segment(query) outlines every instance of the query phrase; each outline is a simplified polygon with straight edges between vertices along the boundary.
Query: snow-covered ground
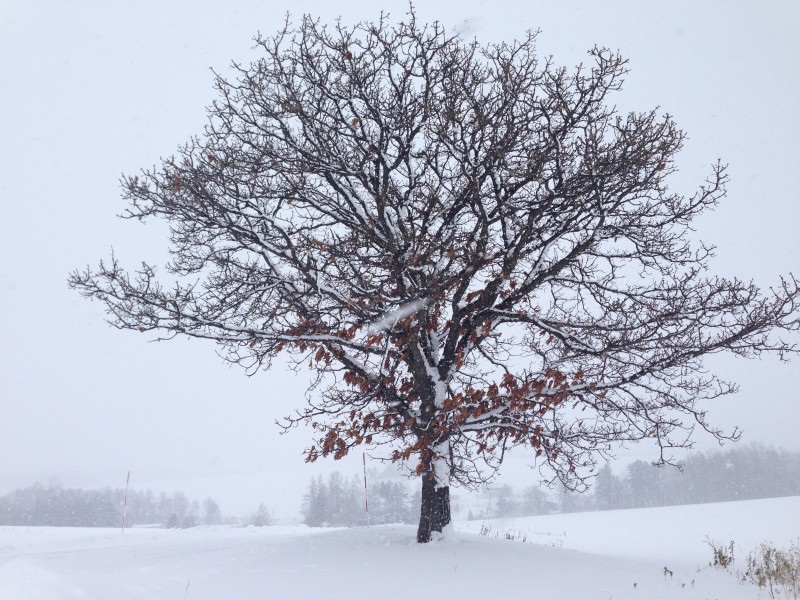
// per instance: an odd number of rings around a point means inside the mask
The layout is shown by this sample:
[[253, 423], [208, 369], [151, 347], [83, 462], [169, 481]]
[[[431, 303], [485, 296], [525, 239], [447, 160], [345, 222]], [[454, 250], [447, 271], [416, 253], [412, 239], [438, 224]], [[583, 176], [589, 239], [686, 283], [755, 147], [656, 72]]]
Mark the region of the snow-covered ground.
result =
[[766, 598], [756, 587], [739, 585], [732, 576], [704, 567], [711, 555], [703, 540], [707, 536], [719, 543], [734, 541], [746, 550], [765, 540], [784, 546], [800, 536], [800, 497], [719, 504], [558, 515], [488, 522], [492, 533], [515, 532], [515, 536], [528, 538], [527, 543], [477, 535], [481, 522], [464, 522], [442, 542], [418, 546], [411, 526], [393, 526], [332, 530], [312, 529], [301, 526], [257, 528], [206, 527], [187, 530], [134, 529], [125, 531], [98, 529], [0, 527], [0, 600], [134, 599], [159, 600], [237, 600], [274, 598], [345, 599], [514, 598], [556, 598], [560, 600], [742, 599]]

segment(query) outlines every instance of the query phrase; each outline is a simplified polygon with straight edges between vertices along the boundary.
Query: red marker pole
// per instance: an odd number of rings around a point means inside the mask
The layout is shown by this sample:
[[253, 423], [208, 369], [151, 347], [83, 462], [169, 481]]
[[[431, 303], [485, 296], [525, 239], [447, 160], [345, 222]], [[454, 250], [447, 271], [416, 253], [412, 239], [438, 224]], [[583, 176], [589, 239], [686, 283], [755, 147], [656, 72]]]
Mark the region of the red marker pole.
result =
[[130, 478], [130, 470], [127, 474], [125, 494], [123, 502], [122, 527], [122, 533], [124, 533], [126, 522], [127, 503], [129, 486]]
[[364, 478], [365, 498], [365, 510], [367, 518], [367, 526], [369, 526], [368, 500], [367, 476], [366, 467], [366, 456], [365, 452], [362, 452], [362, 458]]

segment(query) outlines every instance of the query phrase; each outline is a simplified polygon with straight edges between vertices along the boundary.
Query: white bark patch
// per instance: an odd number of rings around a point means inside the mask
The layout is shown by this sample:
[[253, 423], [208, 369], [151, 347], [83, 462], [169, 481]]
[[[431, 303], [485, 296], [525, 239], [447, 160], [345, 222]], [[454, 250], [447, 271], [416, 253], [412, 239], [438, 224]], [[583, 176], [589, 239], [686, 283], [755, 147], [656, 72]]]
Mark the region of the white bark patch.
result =
[[428, 304], [426, 299], [417, 299], [406, 303], [393, 310], [386, 313], [378, 320], [370, 324], [367, 330], [369, 334], [390, 330], [399, 321], [412, 315]]
[[448, 439], [444, 441], [434, 445], [433, 449], [434, 455], [433, 463], [434, 475], [436, 482], [436, 489], [449, 487], [450, 475], [450, 466], [448, 460], [450, 452], [450, 443]]

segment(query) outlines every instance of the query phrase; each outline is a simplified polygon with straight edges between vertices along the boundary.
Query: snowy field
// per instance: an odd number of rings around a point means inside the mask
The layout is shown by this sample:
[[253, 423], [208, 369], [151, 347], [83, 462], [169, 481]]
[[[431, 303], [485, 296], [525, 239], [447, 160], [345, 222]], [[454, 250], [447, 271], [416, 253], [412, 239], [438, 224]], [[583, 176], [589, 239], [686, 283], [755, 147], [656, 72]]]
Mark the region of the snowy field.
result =
[[[126, 530], [57, 528], [0, 527], [0, 600], [137, 599], [147, 600], [331, 599], [478, 599], [504, 597], [570, 600], [735, 599], [768, 598], [755, 587], [741, 585], [729, 575], [705, 568], [711, 554], [703, 539], [707, 536], [719, 543], [735, 540], [739, 549], [749, 549], [766, 540], [782, 546], [800, 537], [800, 497], [744, 502], [533, 517], [484, 523], [491, 528], [489, 536], [477, 535], [481, 522], [463, 522], [442, 542], [425, 545], [415, 544], [413, 527], [395, 526], [332, 530], [312, 529], [301, 526], [257, 528], [208, 527], [185, 530], [138, 529]], [[510, 531], [527, 542], [492, 538]]]

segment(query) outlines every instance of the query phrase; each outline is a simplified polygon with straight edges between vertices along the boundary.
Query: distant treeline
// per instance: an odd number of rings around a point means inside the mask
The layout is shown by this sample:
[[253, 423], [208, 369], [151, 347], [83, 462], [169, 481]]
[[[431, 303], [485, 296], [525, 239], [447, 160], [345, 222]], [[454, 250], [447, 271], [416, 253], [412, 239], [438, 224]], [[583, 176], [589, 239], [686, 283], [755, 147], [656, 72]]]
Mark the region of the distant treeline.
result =
[[[31, 526], [119, 527], [122, 523], [123, 505], [126, 493], [124, 489], [113, 489], [91, 490], [64, 488], [55, 482], [45, 485], [37, 483], [27, 488], [14, 491], [0, 497], [0, 525]], [[126, 525], [157, 525], [170, 528], [185, 528], [203, 524], [221, 523], [222, 517], [218, 504], [209, 497], [201, 503], [195, 500], [191, 501], [182, 493], [154, 495], [150, 490], [143, 492], [129, 490], [127, 494]]]
[[[592, 493], [582, 494], [549, 491], [533, 485], [518, 491], [508, 485], [485, 488], [468, 499], [467, 519], [483, 519], [569, 512], [705, 503], [800, 495], [800, 452], [791, 452], [758, 445], [736, 446], [729, 450], [694, 454], [686, 459], [683, 469], [656, 467], [644, 461], [631, 462], [621, 475], [615, 475], [608, 464], [599, 473]], [[321, 475], [312, 479], [302, 500], [301, 511], [308, 526], [352, 526], [388, 523], [416, 523], [419, 517], [420, 495], [417, 481], [397, 481], [371, 473], [368, 492], [369, 512], [365, 510], [364, 482], [361, 476], [346, 477], [336, 471], [324, 479]], [[86, 490], [65, 488], [54, 482], [47, 485], [38, 484], [0, 496], [0, 525], [102, 527], [121, 526], [125, 490], [121, 489]], [[126, 525], [154, 525], [172, 528], [217, 524], [224, 521], [219, 506], [213, 499], [190, 501], [183, 493], [159, 494], [129, 490]], [[272, 514], [262, 503], [254, 513], [239, 523], [259, 526], [272, 524]], [[453, 513], [459, 513], [458, 496], [453, 495]]]
[[623, 477], [615, 476], [607, 465], [598, 474], [594, 497], [595, 508], [600, 510], [622, 508], [634, 508], [673, 505], [707, 503], [800, 495], [800, 453], [777, 449], [760, 445], [748, 445], [733, 448], [724, 452], [711, 452], [694, 454], [687, 458], [682, 470], [667, 467], [659, 468], [641, 460], [628, 465]]
[[498, 518], [556, 513], [708, 503], [800, 495], [800, 453], [758, 445], [736, 446], [729, 450], [693, 454], [687, 458], [682, 469], [671, 467], [657, 467], [645, 461], [637, 461], [629, 464], [622, 475], [615, 475], [609, 465], [605, 465], [598, 474], [592, 493], [549, 492], [537, 487], [529, 487], [519, 492], [507, 485], [484, 489], [478, 494], [474, 508], [470, 509], [467, 519]]
[[[758, 445], [735, 446], [729, 450], [694, 454], [687, 458], [681, 470], [673, 467], [657, 467], [645, 461], [632, 462], [619, 477], [606, 465], [599, 473], [592, 492], [582, 494], [548, 489], [533, 485], [518, 491], [509, 485], [485, 487], [468, 497], [461, 518], [474, 519], [502, 518], [545, 514], [716, 502], [800, 495], [800, 454]], [[419, 493], [417, 481], [382, 480], [374, 472], [369, 476], [369, 513], [365, 511], [364, 481], [359, 475], [348, 479], [337, 471], [325, 480], [321, 475], [312, 479], [303, 498], [301, 511], [308, 526], [355, 526], [370, 523], [416, 523], [419, 517]], [[453, 495], [453, 513], [459, 513], [459, 496]]]
[[488, 486], [481, 489], [477, 494], [468, 511], [466, 516], [468, 520], [540, 515], [560, 512], [561, 506], [555, 495], [538, 486], [529, 486], [520, 491], [509, 485]]
[[[368, 497], [365, 496], [364, 481], [356, 475], [349, 479], [338, 472], [329, 474], [327, 481], [320, 475], [312, 479], [303, 498], [301, 509], [306, 524], [310, 526], [354, 526], [368, 524], [403, 523], [415, 523], [419, 517], [420, 495], [418, 491], [414, 494], [410, 494], [408, 484], [404, 482], [378, 479], [374, 476], [370, 478]], [[368, 512], [366, 508], [365, 499], [368, 499]]]

